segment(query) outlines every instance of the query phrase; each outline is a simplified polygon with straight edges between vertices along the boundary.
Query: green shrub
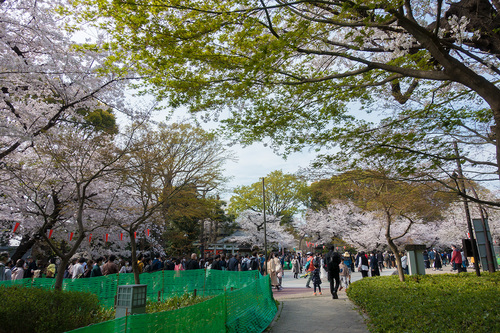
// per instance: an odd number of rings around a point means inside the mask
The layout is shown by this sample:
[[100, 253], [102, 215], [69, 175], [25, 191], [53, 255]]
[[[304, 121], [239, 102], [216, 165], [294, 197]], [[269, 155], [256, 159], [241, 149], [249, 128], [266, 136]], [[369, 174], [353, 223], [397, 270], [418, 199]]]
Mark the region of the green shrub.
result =
[[160, 302], [147, 302], [146, 309], [146, 313], [153, 313], [157, 312], [173, 310], [193, 305], [202, 302], [213, 297], [205, 297], [195, 296], [189, 293], [186, 293], [180, 296], [175, 296], [164, 301]]
[[366, 278], [351, 284], [347, 292], [348, 297], [369, 316], [368, 324], [371, 332], [492, 332], [500, 332], [500, 272], [492, 274], [484, 273], [479, 277], [472, 273], [413, 276], [407, 276], [405, 282], [400, 282], [397, 276]]
[[97, 296], [89, 293], [70, 291], [60, 291], [35, 288], [26, 288], [18, 286], [8, 287], [0, 286], [0, 298], [2, 301], [0, 308], [0, 332], [4, 333], [11, 332], [63, 332], [94, 323], [102, 321], [105, 317], [105, 313], [102, 309]]

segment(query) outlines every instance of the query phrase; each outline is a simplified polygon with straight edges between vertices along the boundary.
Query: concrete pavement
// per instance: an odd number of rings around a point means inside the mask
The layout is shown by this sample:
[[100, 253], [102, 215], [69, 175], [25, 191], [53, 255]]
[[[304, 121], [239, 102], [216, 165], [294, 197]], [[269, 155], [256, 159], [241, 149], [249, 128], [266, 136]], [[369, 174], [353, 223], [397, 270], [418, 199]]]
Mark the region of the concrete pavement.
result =
[[[280, 308], [275, 319], [266, 332], [279, 333], [285, 332], [296, 333], [308, 332], [306, 333], [340, 332], [365, 333], [369, 332], [364, 318], [358, 311], [353, 304], [347, 297], [345, 290], [338, 292], [339, 299], [333, 299], [330, 293], [329, 282], [325, 279], [321, 285], [323, 295], [313, 296], [313, 288], [305, 288], [306, 278], [293, 279], [292, 271], [285, 271], [285, 275], [283, 279], [283, 290], [279, 291], [273, 290], [274, 298], [280, 301]], [[362, 278], [360, 273], [353, 272], [351, 281], [353, 282]], [[392, 269], [382, 271], [382, 275], [390, 275], [395, 271]]]

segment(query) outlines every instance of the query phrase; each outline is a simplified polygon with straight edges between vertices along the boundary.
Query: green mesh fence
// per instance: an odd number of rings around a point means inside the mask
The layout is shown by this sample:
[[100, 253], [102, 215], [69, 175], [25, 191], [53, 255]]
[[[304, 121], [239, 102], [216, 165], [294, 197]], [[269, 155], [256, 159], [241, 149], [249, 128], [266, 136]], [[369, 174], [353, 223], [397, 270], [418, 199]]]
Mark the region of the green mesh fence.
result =
[[[222, 291], [221, 294], [201, 303], [176, 310], [149, 314], [133, 315], [78, 329], [70, 332], [82, 333], [143, 332], [253, 332], [261, 332], [270, 324], [276, 313], [277, 309], [272, 296], [269, 276], [260, 279], [254, 280], [245, 287], [237, 289]], [[228, 280], [237, 281], [239, 275], [245, 272], [221, 272], [228, 276]]]
[[[241, 288], [254, 281], [261, 275], [256, 271], [251, 271], [239, 272], [212, 270], [188, 270], [186, 271], [160, 271], [152, 273], [144, 273], [140, 275], [140, 284], [147, 284], [147, 294], [148, 300], [163, 300], [177, 295], [181, 295], [187, 292], [192, 293], [196, 289], [198, 295], [205, 296], [211, 296], [220, 294], [226, 290]], [[97, 295], [101, 303], [105, 307], [113, 307], [117, 288], [118, 285], [124, 285], [135, 284], [133, 274], [117, 274], [98, 277], [71, 280], [66, 278], [63, 282], [63, 290], [80, 291], [89, 292]], [[37, 278], [35, 279], [26, 279], [0, 282], [0, 284], [11, 285], [22, 285], [26, 287], [53, 288], [55, 279]]]
[[[196, 291], [199, 296], [216, 296], [206, 301], [181, 309], [150, 314], [135, 315], [117, 319], [78, 329], [71, 332], [93, 332], [98, 333], [139, 331], [144, 332], [261, 332], [270, 324], [277, 311], [272, 295], [269, 276], [263, 277], [256, 271], [237, 272], [213, 270], [189, 270], [187, 271], [161, 271], [153, 273], [144, 273], [140, 275], [140, 284], [147, 284], [147, 296], [150, 301], [162, 300], [175, 296]], [[96, 294], [104, 307], [113, 307], [118, 285], [135, 284], [133, 274], [116, 274], [107, 276], [72, 280], [68, 279], [63, 281], [63, 290], [83, 291]], [[53, 288], [55, 279], [37, 278], [0, 282], [5, 285], [21, 285], [26, 287]]]

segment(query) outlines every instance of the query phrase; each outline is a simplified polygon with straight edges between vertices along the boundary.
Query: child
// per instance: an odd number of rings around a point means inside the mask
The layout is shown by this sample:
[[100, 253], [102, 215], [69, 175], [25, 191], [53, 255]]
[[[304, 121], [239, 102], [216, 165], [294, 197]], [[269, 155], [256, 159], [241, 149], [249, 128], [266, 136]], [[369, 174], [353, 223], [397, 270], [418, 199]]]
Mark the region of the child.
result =
[[320, 275], [320, 269], [318, 266], [313, 272], [312, 279], [314, 287], [314, 291], [313, 295], [317, 295], [316, 292], [316, 288], [318, 288], [318, 294], [321, 295], [322, 295], [321, 290], [321, 283], [322, 283]]
[[345, 260], [340, 264], [339, 269], [340, 267], [340, 274], [341, 284], [339, 290], [342, 290], [343, 286], [341, 285], [344, 285], [347, 290], [347, 288], [350, 282], [351, 277], [350, 270], [346, 263], [346, 260]]

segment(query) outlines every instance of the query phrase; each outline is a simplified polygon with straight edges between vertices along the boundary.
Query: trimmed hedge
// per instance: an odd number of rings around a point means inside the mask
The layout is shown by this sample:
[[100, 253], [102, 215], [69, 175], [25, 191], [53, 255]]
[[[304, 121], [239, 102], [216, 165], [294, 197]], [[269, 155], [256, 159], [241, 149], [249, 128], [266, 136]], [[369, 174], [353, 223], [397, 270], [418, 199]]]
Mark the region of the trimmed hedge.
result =
[[102, 321], [105, 316], [98, 299], [96, 295], [81, 292], [48, 290], [37, 288], [26, 288], [19, 286], [14, 286], [10, 287], [0, 286], [0, 298], [2, 301], [0, 308], [0, 333], [15, 332], [64, 332]]
[[422, 276], [406, 276], [406, 282], [400, 282], [398, 276], [390, 276], [367, 278], [352, 283], [347, 290], [347, 296], [369, 316], [368, 326], [371, 332], [475, 332], [500, 332], [500, 272], [490, 274], [485, 272], [479, 277], [472, 273], [426, 275]]

